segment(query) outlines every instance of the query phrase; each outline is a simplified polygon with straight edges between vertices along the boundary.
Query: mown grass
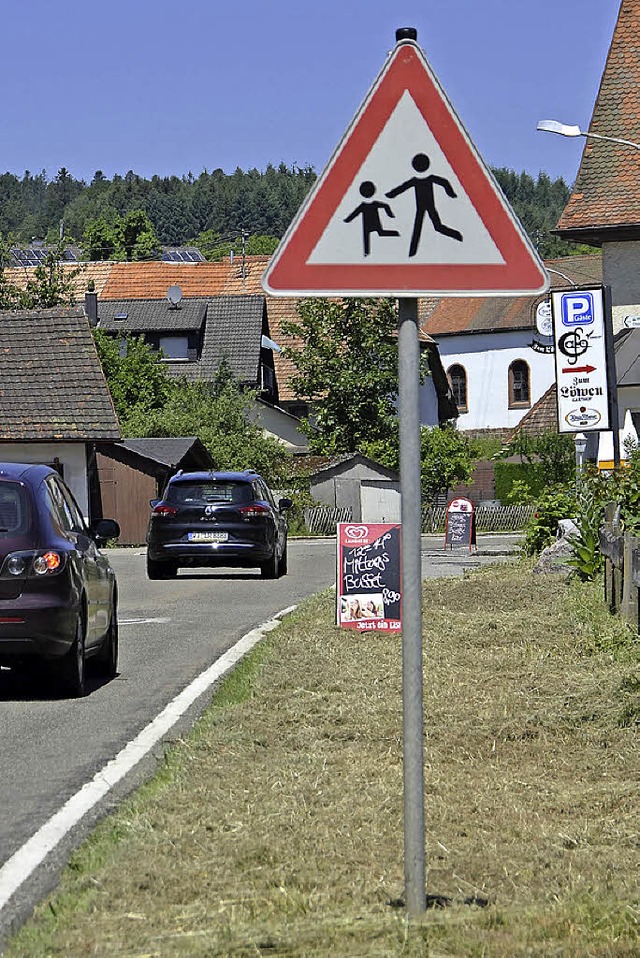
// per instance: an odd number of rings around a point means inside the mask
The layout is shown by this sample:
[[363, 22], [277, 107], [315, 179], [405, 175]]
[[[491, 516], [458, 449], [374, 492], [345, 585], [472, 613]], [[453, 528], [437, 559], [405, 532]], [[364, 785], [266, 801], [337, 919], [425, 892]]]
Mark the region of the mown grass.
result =
[[57, 892], [7, 946], [6, 956], [376, 956], [628, 956], [640, 954], [638, 868], [638, 638], [605, 610], [599, 587], [532, 574], [529, 563], [496, 565], [458, 579], [434, 580], [424, 584], [425, 813], [428, 893], [447, 897], [452, 904], [409, 923], [396, 903], [403, 895], [401, 658], [398, 637], [340, 631], [333, 624], [333, 596], [316, 596], [288, 619], [230, 676], [190, 735], [168, 751], [160, 773], [124, 804], [73, 857]]

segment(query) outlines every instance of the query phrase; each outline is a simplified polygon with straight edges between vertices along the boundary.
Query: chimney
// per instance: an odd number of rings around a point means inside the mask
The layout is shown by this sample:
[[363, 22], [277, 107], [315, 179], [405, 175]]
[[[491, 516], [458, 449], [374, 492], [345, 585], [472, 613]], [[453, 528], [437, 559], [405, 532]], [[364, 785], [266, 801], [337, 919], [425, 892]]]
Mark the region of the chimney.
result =
[[84, 309], [90, 324], [92, 327], [96, 327], [98, 323], [97, 291], [87, 291], [85, 294], [85, 300]]

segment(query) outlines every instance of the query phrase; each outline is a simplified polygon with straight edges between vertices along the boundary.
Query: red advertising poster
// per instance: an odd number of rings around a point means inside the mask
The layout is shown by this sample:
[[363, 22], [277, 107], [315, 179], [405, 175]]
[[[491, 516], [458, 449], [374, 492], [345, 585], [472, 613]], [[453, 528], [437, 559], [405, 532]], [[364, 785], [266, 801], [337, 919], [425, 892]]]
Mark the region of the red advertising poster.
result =
[[337, 529], [337, 624], [342, 627], [366, 631], [370, 630], [401, 631], [401, 525], [395, 524], [339, 523]]

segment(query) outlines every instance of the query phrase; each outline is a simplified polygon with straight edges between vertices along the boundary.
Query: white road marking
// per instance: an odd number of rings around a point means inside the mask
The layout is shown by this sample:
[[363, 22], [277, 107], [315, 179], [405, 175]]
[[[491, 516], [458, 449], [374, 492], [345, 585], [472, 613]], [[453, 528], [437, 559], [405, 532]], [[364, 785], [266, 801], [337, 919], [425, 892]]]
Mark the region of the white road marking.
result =
[[[283, 617], [295, 610], [296, 606], [291, 606], [277, 613], [274, 617], [243, 636], [240, 640], [171, 701], [155, 719], [150, 723], [88, 782], [79, 789], [0, 869], [0, 910], [6, 906], [12, 896], [60, 842], [103, 797], [139, 763], [183, 715], [199, 696], [243, 658], [266, 634], [278, 626]], [[157, 619], [133, 621], [169, 621]]]
[[170, 619], [124, 619], [118, 618], [118, 625], [146, 625], [151, 622], [156, 624], [163, 625], [172, 620]]

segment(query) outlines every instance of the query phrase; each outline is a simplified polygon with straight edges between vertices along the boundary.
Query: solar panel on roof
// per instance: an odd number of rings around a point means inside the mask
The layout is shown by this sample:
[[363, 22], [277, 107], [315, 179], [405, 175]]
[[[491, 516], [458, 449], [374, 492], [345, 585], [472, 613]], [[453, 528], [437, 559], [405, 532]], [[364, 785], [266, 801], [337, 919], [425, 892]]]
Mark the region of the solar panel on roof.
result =
[[177, 248], [173, 249], [167, 249], [162, 252], [162, 261], [169, 262], [204, 262], [205, 258], [197, 248]]
[[[44, 247], [28, 247], [23, 249], [15, 247], [10, 249], [10, 258], [12, 263], [19, 266], [30, 267], [36, 267], [45, 263], [48, 256], [52, 249]], [[63, 260], [70, 262], [78, 262], [78, 257], [76, 251], [69, 247], [64, 249], [63, 254]]]

